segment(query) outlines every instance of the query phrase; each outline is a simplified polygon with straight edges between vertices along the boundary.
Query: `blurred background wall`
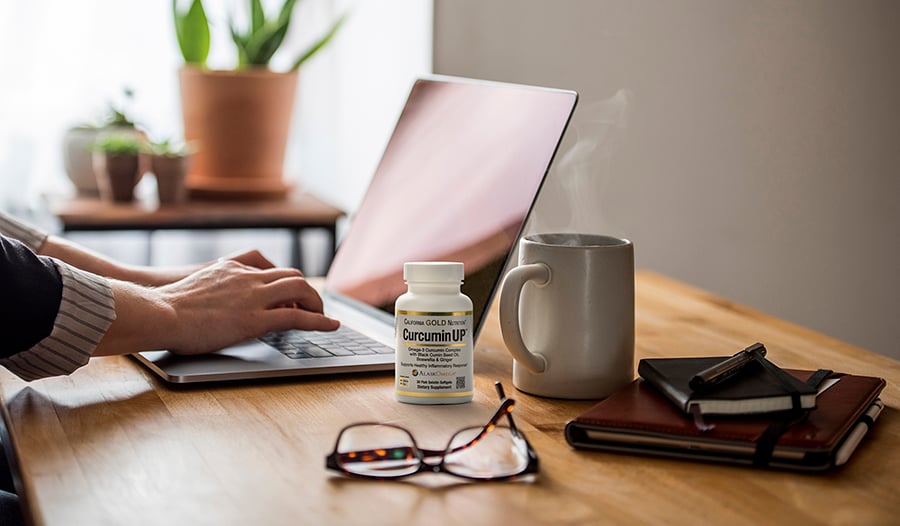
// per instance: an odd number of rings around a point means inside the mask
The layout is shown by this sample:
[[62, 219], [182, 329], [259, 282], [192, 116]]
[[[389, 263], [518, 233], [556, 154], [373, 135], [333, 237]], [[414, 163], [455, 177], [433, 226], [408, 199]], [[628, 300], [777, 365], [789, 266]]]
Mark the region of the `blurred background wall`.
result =
[[577, 230], [625, 235], [635, 241], [637, 266], [663, 273], [791, 321], [900, 359], [900, 14], [900, 3], [891, 1], [680, 0], [672, 2], [620, 0], [434, 0], [434, 71], [441, 73], [575, 89], [581, 93], [579, 107], [537, 211], [531, 230]]

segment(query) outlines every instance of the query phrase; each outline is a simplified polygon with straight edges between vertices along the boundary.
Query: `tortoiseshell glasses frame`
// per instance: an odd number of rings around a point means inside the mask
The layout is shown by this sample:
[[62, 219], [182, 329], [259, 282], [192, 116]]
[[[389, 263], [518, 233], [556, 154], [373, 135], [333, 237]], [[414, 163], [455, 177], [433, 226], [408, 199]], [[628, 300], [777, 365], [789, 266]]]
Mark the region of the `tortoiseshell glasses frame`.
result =
[[[375, 478], [403, 478], [423, 472], [444, 473], [472, 480], [506, 480], [538, 472], [539, 464], [536, 452], [516, 426], [511, 414], [516, 402], [506, 397], [499, 381], [494, 385], [502, 403], [487, 424], [481, 427], [466, 428], [455, 433], [443, 450], [420, 449], [409, 430], [392, 424], [366, 423], [351, 424], [340, 431], [333, 452], [326, 457], [326, 468], [354, 477]], [[505, 417], [509, 425], [499, 424]]]

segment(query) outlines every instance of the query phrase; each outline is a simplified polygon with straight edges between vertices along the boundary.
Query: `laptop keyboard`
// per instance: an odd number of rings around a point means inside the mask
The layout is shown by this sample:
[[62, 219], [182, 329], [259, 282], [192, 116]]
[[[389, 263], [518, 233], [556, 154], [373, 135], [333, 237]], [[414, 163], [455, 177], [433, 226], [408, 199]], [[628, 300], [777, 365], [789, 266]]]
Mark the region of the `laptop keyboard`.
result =
[[384, 345], [345, 326], [341, 326], [338, 330], [330, 332], [306, 331], [294, 330], [290, 331], [269, 333], [258, 339], [275, 348], [287, 357], [297, 359], [374, 354], [390, 354], [394, 352], [393, 348]]

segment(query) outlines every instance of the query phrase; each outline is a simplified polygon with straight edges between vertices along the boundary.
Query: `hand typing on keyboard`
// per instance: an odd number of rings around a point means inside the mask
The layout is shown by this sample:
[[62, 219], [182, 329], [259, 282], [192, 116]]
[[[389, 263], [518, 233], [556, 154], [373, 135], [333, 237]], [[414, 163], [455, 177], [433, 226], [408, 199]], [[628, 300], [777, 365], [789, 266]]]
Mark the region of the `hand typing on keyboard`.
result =
[[[134, 295], [116, 293], [116, 308], [119, 319], [131, 321], [138, 326], [112, 326], [107, 337], [113, 335], [120, 327], [134, 335], [155, 335], [151, 342], [136, 342], [116, 347], [132, 350], [168, 349], [180, 354], [196, 354], [218, 349], [274, 331], [297, 329], [320, 331], [334, 331], [340, 326], [340, 322], [324, 315], [321, 297], [296, 268], [256, 268], [231, 259], [217, 262], [171, 284], [155, 288], [127, 287]], [[151, 313], [142, 306], [149, 303], [155, 306]], [[136, 312], [129, 315], [131, 304]], [[120, 338], [129, 337], [123, 333]]]

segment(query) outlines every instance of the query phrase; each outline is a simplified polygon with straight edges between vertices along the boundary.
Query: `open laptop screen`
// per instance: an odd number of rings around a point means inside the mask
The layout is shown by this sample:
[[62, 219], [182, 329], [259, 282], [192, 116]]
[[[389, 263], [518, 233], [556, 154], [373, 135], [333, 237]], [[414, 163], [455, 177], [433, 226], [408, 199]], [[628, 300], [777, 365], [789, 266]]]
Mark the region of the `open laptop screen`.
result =
[[466, 265], [463, 292], [473, 300], [475, 327], [483, 316], [553, 157], [576, 102], [575, 92], [506, 84], [437, 77], [416, 81], [367, 192], [329, 269], [325, 288], [392, 314], [395, 299], [407, 290], [401, 273], [404, 261], [461, 261]]

